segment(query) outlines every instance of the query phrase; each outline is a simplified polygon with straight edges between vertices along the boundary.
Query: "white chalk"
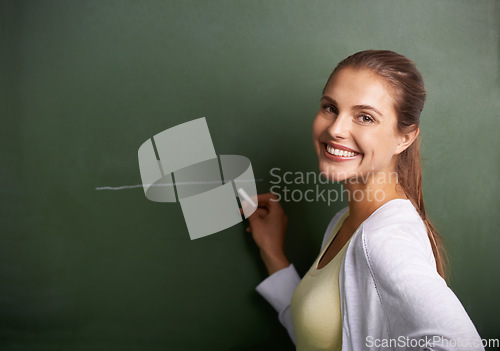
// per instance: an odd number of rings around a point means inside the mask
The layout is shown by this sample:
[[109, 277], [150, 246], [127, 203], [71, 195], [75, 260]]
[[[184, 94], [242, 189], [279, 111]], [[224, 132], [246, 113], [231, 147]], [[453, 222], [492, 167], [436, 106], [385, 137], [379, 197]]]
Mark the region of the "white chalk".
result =
[[238, 188], [238, 192], [244, 200], [251, 204], [252, 206], [252, 207], [256, 208], [258, 207], [257, 205], [250, 197], [242, 188]]

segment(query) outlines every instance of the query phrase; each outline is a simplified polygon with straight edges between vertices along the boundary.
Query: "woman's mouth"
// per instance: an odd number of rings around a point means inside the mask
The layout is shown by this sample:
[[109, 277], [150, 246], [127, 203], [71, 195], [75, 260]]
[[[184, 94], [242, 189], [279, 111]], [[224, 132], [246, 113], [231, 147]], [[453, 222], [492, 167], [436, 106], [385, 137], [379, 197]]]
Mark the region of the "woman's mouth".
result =
[[325, 155], [330, 159], [334, 161], [339, 161], [350, 160], [356, 158], [356, 156], [360, 155], [360, 153], [355, 152], [337, 148], [328, 144], [324, 144], [325, 146]]

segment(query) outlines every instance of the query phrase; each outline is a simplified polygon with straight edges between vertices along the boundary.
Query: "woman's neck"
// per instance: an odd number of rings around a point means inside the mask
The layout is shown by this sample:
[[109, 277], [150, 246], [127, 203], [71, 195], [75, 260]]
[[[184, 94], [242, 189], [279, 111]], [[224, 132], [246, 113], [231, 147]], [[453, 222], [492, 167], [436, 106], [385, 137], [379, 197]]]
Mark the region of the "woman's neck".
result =
[[346, 221], [348, 226], [355, 229], [375, 211], [384, 204], [395, 199], [407, 199], [406, 195], [397, 181], [397, 177], [394, 177], [394, 174], [389, 175], [386, 173], [381, 173], [362, 179], [346, 179], [343, 184], [348, 199], [349, 209], [349, 215]]

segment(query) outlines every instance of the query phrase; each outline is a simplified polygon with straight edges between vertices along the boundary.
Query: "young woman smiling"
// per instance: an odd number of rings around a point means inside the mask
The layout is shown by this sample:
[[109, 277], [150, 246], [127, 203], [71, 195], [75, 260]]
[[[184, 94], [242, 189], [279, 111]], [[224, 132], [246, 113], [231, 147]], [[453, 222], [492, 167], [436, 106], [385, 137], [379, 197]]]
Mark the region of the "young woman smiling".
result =
[[420, 116], [426, 95], [422, 78], [412, 61], [392, 51], [369, 50], [357, 53], [341, 61], [331, 75], [324, 89], [320, 108], [313, 124], [313, 140], [321, 172], [331, 181], [342, 181], [349, 198], [348, 206], [335, 215], [326, 230], [320, 254], [302, 280], [286, 257], [283, 249], [287, 219], [275, 195], [269, 193], [258, 195], [258, 209], [249, 219], [249, 228], [270, 276], [257, 287], [257, 291], [269, 301], [278, 312], [279, 318], [299, 350], [351, 350], [384, 349], [441, 350], [465, 348], [482, 350], [481, 340], [472, 322], [458, 299], [445, 283], [444, 251], [439, 235], [427, 217], [423, 202], [419, 148], [419, 130]]

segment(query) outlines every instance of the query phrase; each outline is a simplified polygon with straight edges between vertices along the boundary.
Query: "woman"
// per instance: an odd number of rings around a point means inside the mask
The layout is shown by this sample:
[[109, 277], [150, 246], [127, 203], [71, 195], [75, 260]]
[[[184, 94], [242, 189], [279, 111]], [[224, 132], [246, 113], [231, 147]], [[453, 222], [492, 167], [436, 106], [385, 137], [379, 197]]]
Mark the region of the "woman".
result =
[[298, 350], [433, 349], [483, 349], [476, 329], [459, 301], [444, 280], [444, 251], [438, 234], [426, 215], [423, 201], [419, 149], [419, 121], [425, 98], [423, 81], [413, 62], [395, 52], [370, 50], [357, 53], [340, 62], [328, 80], [323, 92], [320, 109], [313, 123], [313, 139], [322, 175], [333, 181], [342, 181], [348, 197], [348, 206], [335, 215], [326, 231], [321, 252], [302, 281], [286, 257], [283, 248], [287, 219], [274, 194], [263, 194], [258, 197], [259, 209], [249, 218], [250, 228], [270, 276], [256, 288], [278, 311], [280, 321], [287, 329]]

